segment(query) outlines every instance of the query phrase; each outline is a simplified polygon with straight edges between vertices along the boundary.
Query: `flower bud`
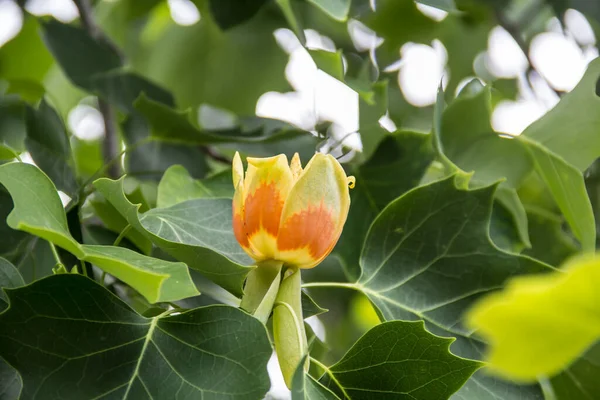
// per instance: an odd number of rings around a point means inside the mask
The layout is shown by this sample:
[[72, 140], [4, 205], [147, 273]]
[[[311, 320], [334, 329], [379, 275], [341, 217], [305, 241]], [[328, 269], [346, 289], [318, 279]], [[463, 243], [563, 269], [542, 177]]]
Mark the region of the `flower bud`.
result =
[[349, 210], [350, 201], [349, 188], [354, 186], [354, 177], [347, 177], [341, 165], [333, 156], [316, 153], [303, 170], [297, 153], [289, 166], [285, 154], [267, 158], [247, 158], [248, 166], [245, 176], [240, 155], [236, 153], [233, 163], [233, 181], [235, 188], [233, 203], [233, 227], [236, 238], [244, 250], [256, 261], [275, 260], [304, 269], [313, 267], [320, 263], [332, 250], [340, 236]]

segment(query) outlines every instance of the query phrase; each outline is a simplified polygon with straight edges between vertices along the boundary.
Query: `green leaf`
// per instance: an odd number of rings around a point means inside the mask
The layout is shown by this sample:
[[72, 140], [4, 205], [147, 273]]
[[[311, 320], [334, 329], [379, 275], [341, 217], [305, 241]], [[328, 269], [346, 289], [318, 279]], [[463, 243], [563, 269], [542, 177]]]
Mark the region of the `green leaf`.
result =
[[5, 293], [1, 288], [15, 288], [21, 286], [25, 284], [22, 277], [17, 269], [7, 260], [1, 257], [0, 258], [0, 311], [3, 311], [7, 304], [8, 300]]
[[49, 241], [61, 247], [83, 261], [89, 261], [136, 289], [151, 302], [172, 301], [198, 294], [190, 276], [186, 265], [182, 263], [174, 263], [147, 257], [127, 249], [110, 246], [99, 246], [81, 245], [72, 237], [67, 224], [66, 216], [55, 187], [46, 175], [33, 165], [18, 163], [0, 165], [0, 181], [11, 193], [15, 206], [7, 219], [8, 225], [14, 229], [22, 230]]
[[18, 153], [8, 145], [4, 145], [0, 144], [0, 161], [6, 160], [10, 160], [14, 159], [18, 157]]
[[542, 209], [527, 208], [527, 216], [529, 223], [530, 236], [532, 245], [531, 249], [526, 249], [523, 254], [547, 263], [554, 266], [558, 266], [568, 258], [576, 253], [579, 249], [578, 245], [574, 239], [565, 232], [562, 226], [564, 222], [560, 216], [551, 213]]
[[[100, 218], [106, 227], [116, 233], [119, 234], [125, 230], [129, 224], [128, 222], [115, 207], [102, 196], [96, 194], [89, 198], [89, 202], [96, 216]], [[131, 241], [143, 254], [150, 255], [152, 248], [152, 242], [140, 232], [134, 229], [129, 229], [124, 236]]]
[[52, 19], [41, 21], [43, 38], [48, 48], [67, 76], [73, 83], [82, 88], [90, 90], [95, 89], [93, 79], [95, 75], [115, 69], [121, 66], [121, 61], [118, 54], [106, 44], [91, 37], [84, 29], [61, 23]]
[[583, 355], [568, 367], [560, 374], [551, 378], [549, 384], [556, 400], [569, 400], [573, 399], [590, 400], [594, 400], [596, 394], [600, 392], [600, 382], [597, 378], [600, 371], [600, 344], [596, 343]]
[[313, 300], [311, 296], [304, 291], [303, 290], [301, 294], [302, 308], [302, 314], [304, 319], [314, 316], [322, 314], [330, 311], [321, 307]]
[[332, 18], [339, 21], [345, 21], [347, 20], [349, 9], [350, 11], [351, 0], [307, 0], [319, 8]]
[[109, 102], [116, 105], [122, 112], [130, 112], [134, 111], [133, 105], [135, 101], [142, 93], [146, 96], [156, 101], [171, 106], [175, 105], [173, 97], [169, 92], [135, 73], [121, 70], [114, 70], [105, 73], [94, 75], [91, 79], [91, 86], [104, 98]]
[[[227, 197], [225, 196], [219, 196], [219, 193], [214, 193], [203, 181], [193, 179], [182, 165], [175, 165], [168, 168], [165, 172], [158, 186], [157, 205], [158, 208], [164, 208], [190, 200], [200, 198], [204, 198]], [[230, 187], [234, 186], [228, 182]]]
[[77, 176], [84, 180], [89, 179], [103, 166], [102, 148], [101, 147], [103, 140], [99, 139], [90, 141], [80, 139], [75, 136], [72, 136], [70, 141], [74, 159]]
[[254, 115], [257, 101], [262, 94], [269, 91], [287, 91], [289, 87], [283, 72], [288, 59], [286, 53], [277, 45], [272, 32], [287, 25], [279, 10], [273, 11], [274, 5], [268, 5], [244, 23], [222, 32], [212, 17], [207, 2], [196, 2], [202, 17], [199, 22], [191, 26], [179, 26], [172, 19], [166, 9], [164, 13], [154, 13], [146, 24], [134, 49], [131, 62], [134, 70], [172, 92], [179, 106], [185, 108], [205, 103], [242, 115]]
[[344, 69], [341, 50], [334, 52], [323, 50], [317, 49], [309, 50], [309, 53], [315, 63], [319, 69], [325, 72], [331, 76], [344, 83]]
[[532, 162], [524, 145], [519, 140], [515, 140], [511, 137], [502, 137], [495, 133], [491, 125], [491, 95], [489, 86], [482, 87], [478, 80], [474, 80], [468, 85], [476, 87], [472, 91], [468, 91], [468, 86], [462, 91], [460, 96], [447, 107], [442, 116], [440, 134], [441, 142], [444, 154], [461, 169], [467, 172], [474, 171], [474, 180], [484, 184], [490, 184], [506, 177], [506, 185], [512, 188], [518, 187], [527, 173], [532, 169]]
[[360, 274], [359, 257], [369, 227], [377, 215], [387, 204], [407, 191], [417, 186], [433, 157], [429, 135], [405, 131], [400, 131], [386, 137], [381, 143], [370, 159], [362, 165], [348, 169], [348, 174], [355, 176], [357, 185], [350, 191], [351, 197], [351, 205], [347, 221], [335, 251], [342, 261], [345, 270], [349, 277], [356, 279]]
[[471, 190], [459, 186], [460, 174], [414, 189], [388, 205], [377, 217], [369, 230], [361, 256], [362, 275], [356, 284], [373, 302], [386, 320], [397, 319], [412, 319], [416, 316], [456, 335], [470, 336], [471, 331], [463, 326], [461, 319], [465, 310], [482, 295], [501, 287], [507, 279], [513, 275], [549, 271], [553, 268], [530, 258], [499, 250], [490, 240], [488, 228], [495, 185]]
[[[269, 388], [266, 365], [272, 351], [265, 328], [255, 319], [239, 310], [225, 306], [214, 306], [195, 309], [171, 316], [161, 315], [151, 318], [142, 317], [101, 286], [89, 279], [78, 275], [67, 274], [46, 278], [23, 288], [9, 291], [10, 307], [0, 318], [0, 355], [19, 371], [23, 379], [22, 398], [45, 397], [50, 393], [61, 398], [75, 398], [116, 397], [124, 399], [157, 398], [171, 398], [175, 395], [191, 398], [228, 398], [232, 399], [261, 398]], [[57, 335], [47, 335], [48, 330]]]
[[41, 83], [48, 72], [53, 62], [52, 56], [47, 49], [40, 37], [38, 32], [39, 28], [39, 24], [36, 18], [30, 16], [26, 16], [23, 26], [17, 36], [5, 44], [0, 49], [0, 79], [9, 80], [24, 80]]
[[569, 224], [574, 234], [580, 240], [583, 251], [594, 251], [596, 239], [596, 231], [593, 210], [586, 189], [582, 173], [562, 158], [533, 141], [523, 138], [522, 140], [527, 144], [527, 148], [534, 160], [536, 169], [550, 190], [555, 200]]
[[242, 23], [253, 17], [267, 2], [267, 0], [253, 0], [249, 1], [229, 0], [210, 0], [210, 10], [215, 21], [221, 29], [226, 30]]
[[388, 131], [381, 127], [379, 120], [386, 113], [388, 106], [388, 83], [385, 81], [381, 81], [372, 85], [372, 90], [373, 96], [371, 100], [367, 102], [361, 95], [359, 98], [359, 127], [363, 148], [363, 157], [367, 159], [371, 158], [381, 141], [388, 135]]
[[140, 216], [138, 212], [138, 206], [132, 204], [125, 196], [123, 189], [123, 180], [113, 181], [103, 178], [94, 182], [95, 186], [126, 219], [131, 226], [148, 237], [152, 242], [177, 259], [186, 263], [191, 268], [198, 270], [210, 279], [235, 295], [241, 296], [243, 282], [251, 267], [243, 266], [252, 264], [252, 260], [245, 254], [233, 236], [231, 221], [231, 199], [202, 199], [192, 200], [164, 209], [153, 209]]
[[590, 63], [582, 79], [572, 91], [564, 95], [556, 106], [541, 118], [532, 124], [523, 132], [523, 136], [537, 142], [550, 152], [560, 157], [566, 163], [571, 165], [582, 172], [586, 170], [596, 158], [600, 157], [600, 139], [597, 133], [597, 127], [600, 123], [600, 97], [597, 92], [597, 83], [600, 78], [600, 59], [596, 59]]
[[45, 94], [45, 89], [42, 84], [31, 80], [19, 79], [14, 79], [9, 81], [9, 86], [7, 90], [6, 89], [6, 94], [17, 94], [22, 99], [26, 102], [33, 104], [38, 103], [42, 99]]
[[572, 260], [560, 270], [551, 274], [520, 277], [511, 280], [504, 290], [490, 295], [478, 302], [467, 315], [467, 324], [489, 340], [491, 345], [488, 355], [490, 371], [516, 381], [533, 381], [540, 376], [553, 376], [571, 363], [600, 337], [600, 311], [597, 306], [597, 287], [600, 282], [600, 264], [597, 258], [589, 257]]
[[351, 399], [362, 399], [379, 398], [384, 394], [393, 398], [430, 399], [438, 399], [447, 398], [459, 389], [472, 374], [482, 366], [479, 362], [458, 357], [449, 352], [449, 347], [453, 340], [436, 336], [426, 331], [423, 322], [391, 321], [376, 326], [359, 339], [343, 358], [329, 369], [329, 373], [321, 378], [321, 383], [341, 396]]
[[152, 141], [143, 143], [149, 139], [150, 129], [144, 117], [136, 113], [129, 116], [122, 125], [124, 140], [129, 149], [125, 158], [125, 172], [140, 178], [159, 180], [170, 166], [177, 164], [183, 165], [195, 178], [204, 177], [209, 168], [204, 155], [198, 147], [187, 145]]
[[4, 359], [0, 357], [0, 400], [11, 400], [18, 399], [20, 395], [22, 388], [22, 383], [21, 378], [16, 370], [6, 363]]
[[529, 235], [529, 225], [526, 211], [515, 189], [508, 188], [503, 186], [499, 186], [495, 194], [495, 200], [499, 203], [508, 211], [518, 234], [518, 238], [525, 248], [530, 248], [531, 246]]
[[71, 153], [70, 143], [63, 124], [58, 115], [45, 101], [42, 101], [37, 110], [28, 107], [26, 111], [26, 117], [27, 135], [25, 142], [27, 148], [36, 164], [43, 171], [51, 178], [56, 187], [69, 195], [74, 196], [78, 188], [73, 171], [72, 167], [74, 163]]
[[305, 357], [301, 362], [295, 372], [292, 379], [291, 400], [339, 400], [339, 397], [321, 384], [304, 371]]
[[5, 186], [12, 196], [14, 204], [14, 210], [8, 215], [7, 222], [11, 228], [27, 232], [56, 244], [79, 258], [83, 257], [83, 252], [79, 244], [72, 237], [68, 229], [66, 215], [55, 187], [48, 177], [35, 166], [22, 163], [8, 163], [0, 166], [0, 183]]

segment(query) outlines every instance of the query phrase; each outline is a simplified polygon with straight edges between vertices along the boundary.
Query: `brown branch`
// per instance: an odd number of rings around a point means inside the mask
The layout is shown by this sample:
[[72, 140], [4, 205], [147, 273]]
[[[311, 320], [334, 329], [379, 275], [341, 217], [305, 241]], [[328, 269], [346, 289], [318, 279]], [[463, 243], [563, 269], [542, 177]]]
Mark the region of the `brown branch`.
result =
[[216, 161], [226, 164], [230, 165], [232, 164], [232, 160], [228, 159], [228, 158], [216, 152], [211, 148], [208, 146], [200, 146], [200, 150], [206, 155]]

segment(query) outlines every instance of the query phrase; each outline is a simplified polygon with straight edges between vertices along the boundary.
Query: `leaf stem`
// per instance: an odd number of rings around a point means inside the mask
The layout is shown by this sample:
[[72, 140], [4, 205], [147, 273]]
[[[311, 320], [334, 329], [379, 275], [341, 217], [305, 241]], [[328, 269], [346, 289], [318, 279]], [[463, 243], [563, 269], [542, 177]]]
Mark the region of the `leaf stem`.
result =
[[330, 368], [325, 365], [315, 358], [311, 357], [310, 358], [310, 362], [312, 362], [325, 371], [329, 377], [333, 380], [340, 389], [343, 394], [345, 399], [350, 399], [350, 397], [346, 392], [344, 388], [331, 371]]
[[122, 240], [132, 227], [131, 224], [128, 224], [120, 233], [113, 243], [113, 246], [118, 246]]
[[325, 287], [331, 287], [344, 288], [361, 291], [361, 287], [357, 284], [355, 283], [333, 282], [313, 282], [309, 283], [302, 284], [302, 288]]
[[63, 266], [64, 268], [64, 265], [61, 260], [55, 246], [52, 242], [48, 241], [49, 245], [56, 263], [55, 267], [59, 266]]

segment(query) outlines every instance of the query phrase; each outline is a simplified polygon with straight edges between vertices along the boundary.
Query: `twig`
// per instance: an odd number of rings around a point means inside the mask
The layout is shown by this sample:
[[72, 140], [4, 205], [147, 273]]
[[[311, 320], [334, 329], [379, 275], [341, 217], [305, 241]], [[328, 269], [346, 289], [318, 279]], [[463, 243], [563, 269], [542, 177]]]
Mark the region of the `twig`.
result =
[[73, 0], [78, 10], [83, 27], [93, 38], [102, 42], [109, 47], [119, 56], [122, 61], [124, 60], [124, 55], [120, 49], [107, 37], [96, 23], [93, 16], [93, 9], [89, 0]]
[[219, 154], [209, 147], [207, 146], [201, 146], [200, 149], [203, 153], [211, 158], [216, 161], [226, 164], [231, 165], [232, 161], [232, 160], [229, 159], [220, 154]]

